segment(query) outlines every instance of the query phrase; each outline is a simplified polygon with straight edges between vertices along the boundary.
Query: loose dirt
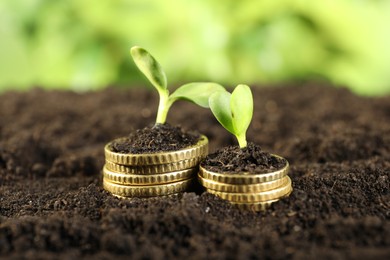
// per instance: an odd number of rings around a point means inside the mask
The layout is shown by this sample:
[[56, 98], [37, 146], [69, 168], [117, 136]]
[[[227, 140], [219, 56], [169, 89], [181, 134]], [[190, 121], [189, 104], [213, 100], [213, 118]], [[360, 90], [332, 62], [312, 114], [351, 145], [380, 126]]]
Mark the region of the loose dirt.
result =
[[200, 135], [193, 132], [187, 132], [179, 127], [172, 126], [167, 123], [163, 124], [159, 124], [143, 128], [130, 133], [127, 138], [121, 139], [123, 140], [113, 142], [111, 146], [112, 151], [120, 153], [130, 153], [134, 154], [147, 153], [153, 153], [169, 151], [179, 150], [196, 144], [199, 140]]
[[280, 157], [274, 156], [267, 152], [263, 151], [259, 145], [249, 142], [245, 148], [241, 148], [237, 145], [224, 147], [214, 153], [210, 154], [202, 161], [201, 166], [206, 169], [215, 172], [224, 173], [240, 173], [245, 172], [251, 174], [259, 174], [271, 172], [281, 169], [287, 164], [286, 160]]
[[[156, 94], [138, 89], [124, 90], [109, 88], [100, 92], [81, 94], [57, 91], [48, 92], [37, 89], [24, 93], [9, 92], [0, 95], [0, 256], [11, 258], [68, 258], [197, 259], [286, 259], [337, 259], [341, 258], [360, 259], [390, 259], [390, 97], [376, 98], [357, 97], [344, 89], [337, 89], [312, 83], [298, 86], [253, 89], [255, 100], [254, 119], [248, 131], [248, 140], [261, 146], [263, 150], [286, 158], [291, 166], [289, 175], [293, 182], [294, 191], [290, 196], [274, 204], [265, 213], [240, 212], [224, 201], [206, 193], [194, 192], [163, 198], [121, 200], [102, 190], [103, 147], [107, 142], [153, 124], [158, 103]], [[209, 111], [184, 102], [177, 102], [172, 107], [167, 119], [170, 124], [179, 125], [185, 130], [196, 130], [209, 137], [211, 153], [227, 145], [237, 145], [234, 137], [221, 127]]]

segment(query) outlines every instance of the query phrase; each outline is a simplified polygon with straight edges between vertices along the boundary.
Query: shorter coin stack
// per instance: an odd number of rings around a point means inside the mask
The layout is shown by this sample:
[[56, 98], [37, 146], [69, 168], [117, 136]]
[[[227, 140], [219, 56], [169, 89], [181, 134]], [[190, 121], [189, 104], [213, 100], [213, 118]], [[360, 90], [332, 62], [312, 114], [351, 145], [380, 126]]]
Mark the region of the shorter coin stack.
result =
[[[227, 200], [231, 203], [242, 209], [247, 209], [255, 211], [265, 210], [268, 206], [277, 201], [281, 198], [289, 195], [292, 191], [292, 184], [291, 179], [287, 176], [289, 168], [290, 167], [286, 159], [286, 165], [281, 169], [274, 172], [261, 174], [241, 173], [220, 173], [209, 171], [200, 166], [199, 181], [205, 187], [208, 192]], [[280, 156], [272, 155], [278, 157]]]
[[105, 156], [106, 162], [103, 169], [103, 188], [118, 197], [148, 197], [169, 195], [174, 194], [188, 190], [193, 183], [199, 168], [199, 163], [208, 153], [208, 138], [202, 135], [198, 143], [193, 146], [184, 149], [173, 151], [157, 153], [137, 154], [125, 154], [112, 151], [112, 143], [124, 141], [120, 139], [112, 141], [105, 146]]

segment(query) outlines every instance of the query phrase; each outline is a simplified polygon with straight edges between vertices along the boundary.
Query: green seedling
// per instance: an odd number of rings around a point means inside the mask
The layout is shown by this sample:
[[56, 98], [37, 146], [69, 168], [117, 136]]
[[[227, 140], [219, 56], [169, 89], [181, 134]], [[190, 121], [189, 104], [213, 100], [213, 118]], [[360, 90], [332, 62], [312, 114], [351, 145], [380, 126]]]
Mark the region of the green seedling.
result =
[[176, 100], [186, 100], [194, 103], [202, 107], [209, 108], [209, 98], [213, 93], [226, 90], [221, 85], [210, 82], [196, 82], [183, 85], [177, 89], [170, 96], [167, 84], [167, 78], [161, 66], [150, 53], [141, 47], [136, 46], [131, 48], [130, 53], [135, 63], [140, 70], [158, 91], [160, 99], [156, 121], [156, 125], [165, 123], [169, 109]]
[[212, 112], [221, 125], [231, 133], [236, 136], [239, 144], [240, 148], [245, 148], [247, 145], [246, 136], [246, 132], [252, 119], [253, 111], [253, 98], [252, 93], [250, 89], [247, 85], [238, 85], [231, 94], [226, 91], [220, 91], [215, 93], [210, 96], [209, 101], [209, 105]]

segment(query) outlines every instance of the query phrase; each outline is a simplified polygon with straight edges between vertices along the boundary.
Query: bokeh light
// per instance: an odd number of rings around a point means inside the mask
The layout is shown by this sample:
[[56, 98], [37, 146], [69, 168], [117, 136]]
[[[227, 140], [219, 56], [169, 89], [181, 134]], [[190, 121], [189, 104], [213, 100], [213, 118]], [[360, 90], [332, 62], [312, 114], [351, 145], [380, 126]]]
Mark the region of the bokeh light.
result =
[[231, 86], [241, 83], [259, 85], [308, 80], [327, 80], [337, 85], [344, 85], [361, 94], [380, 95], [390, 91], [390, 1], [346, 0], [321, 0], [317, 1], [297, 0], [262, 1], [244, 0], [226, 0], [222, 2], [215, 0], [75, 0], [14, 0], [0, 2], [0, 91], [12, 89], [27, 89], [37, 85], [46, 88], [61, 88], [79, 91], [102, 88], [108, 85], [134, 85], [147, 84], [132, 62], [128, 52], [131, 46], [138, 45], [147, 49], [159, 60], [166, 72], [170, 83], [175, 84], [191, 81], [215, 81]]

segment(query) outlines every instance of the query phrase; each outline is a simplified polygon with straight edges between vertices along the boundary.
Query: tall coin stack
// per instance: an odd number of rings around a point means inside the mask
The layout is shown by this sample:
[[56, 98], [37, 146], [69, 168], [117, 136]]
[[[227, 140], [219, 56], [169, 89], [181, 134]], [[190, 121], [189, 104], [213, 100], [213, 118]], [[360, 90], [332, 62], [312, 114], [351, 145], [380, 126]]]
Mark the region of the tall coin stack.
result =
[[180, 150], [156, 153], [138, 154], [128, 154], [113, 152], [111, 147], [113, 142], [121, 142], [121, 139], [114, 140], [105, 146], [105, 164], [103, 168], [103, 188], [118, 197], [148, 197], [170, 195], [186, 191], [191, 187], [199, 169], [199, 162], [208, 155], [208, 138], [202, 135], [197, 144]]
[[[281, 169], [273, 172], [261, 174], [242, 173], [238, 174], [234, 173], [219, 173], [207, 170], [201, 166], [198, 177], [201, 184], [205, 187], [207, 192], [211, 193], [223, 199], [227, 200], [241, 209], [247, 209], [255, 211], [265, 210], [268, 206], [282, 198], [288, 196], [292, 191], [292, 184], [291, 179], [287, 176], [289, 168], [289, 165], [286, 159], [286, 165]], [[272, 155], [280, 158], [278, 155]]]

